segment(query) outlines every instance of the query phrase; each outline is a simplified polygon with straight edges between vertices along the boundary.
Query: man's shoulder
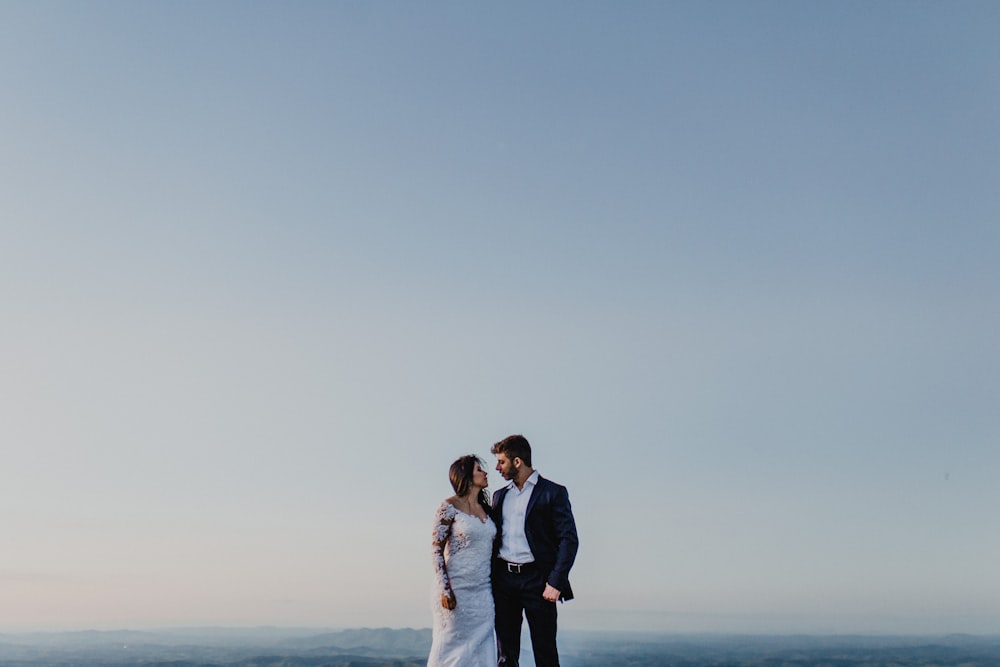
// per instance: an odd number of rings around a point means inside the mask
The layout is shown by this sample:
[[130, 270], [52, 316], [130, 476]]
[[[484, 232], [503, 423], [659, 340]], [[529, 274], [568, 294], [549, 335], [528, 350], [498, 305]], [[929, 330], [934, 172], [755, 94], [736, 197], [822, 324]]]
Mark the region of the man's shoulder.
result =
[[539, 475], [536, 487], [541, 490], [543, 489], [547, 491], [560, 492], [564, 493], [568, 491], [565, 486], [543, 477]]

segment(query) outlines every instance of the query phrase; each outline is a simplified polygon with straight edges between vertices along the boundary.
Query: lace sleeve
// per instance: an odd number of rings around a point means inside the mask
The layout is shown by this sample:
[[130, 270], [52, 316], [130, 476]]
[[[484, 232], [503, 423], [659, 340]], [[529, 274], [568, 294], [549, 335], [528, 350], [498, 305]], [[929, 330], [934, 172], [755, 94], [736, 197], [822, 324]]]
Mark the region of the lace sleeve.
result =
[[451, 592], [450, 580], [447, 572], [444, 554], [445, 546], [450, 538], [453, 525], [457, 511], [453, 506], [443, 501], [436, 512], [433, 532], [432, 549], [433, 563], [439, 590], [443, 595]]

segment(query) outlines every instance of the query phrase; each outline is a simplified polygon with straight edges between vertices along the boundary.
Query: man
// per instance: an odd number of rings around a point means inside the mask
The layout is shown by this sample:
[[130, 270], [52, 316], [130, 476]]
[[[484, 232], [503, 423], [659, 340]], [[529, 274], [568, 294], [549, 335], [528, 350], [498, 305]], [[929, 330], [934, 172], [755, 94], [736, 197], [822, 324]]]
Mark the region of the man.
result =
[[568, 577], [578, 549], [578, 539], [573, 515], [566, 488], [541, 477], [532, 467], [530, 443], [521, 435], [512, 435], [493, 445], [491, 452], [497, 456], [496, 470], [510, 483], [495, 493], [493, 500], [494, 520], [498, 529], [494, 550], [493, 574], [492, 578], [496, 613], [495, 624], [500, 650], [500, 663], [508, 667], [519, 667], [522, 614], [527, 618], [536, 667], [558, 667], [559, 663], [556, 641], [556, 602], [570, 600], [573, 596]]

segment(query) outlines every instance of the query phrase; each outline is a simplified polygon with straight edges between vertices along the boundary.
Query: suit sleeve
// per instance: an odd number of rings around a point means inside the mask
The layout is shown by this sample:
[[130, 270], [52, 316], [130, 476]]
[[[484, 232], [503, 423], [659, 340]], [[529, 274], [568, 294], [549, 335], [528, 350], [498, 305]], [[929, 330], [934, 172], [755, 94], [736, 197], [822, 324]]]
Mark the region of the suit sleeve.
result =
[[557, 541], [557, 547], [555, 565], [546, 582], [562, 592], [568, 591], [568, 574], [575, 560], [579, 544], [576, 527], [566, 487], [558, 486], [552, 505], [552, 519]]

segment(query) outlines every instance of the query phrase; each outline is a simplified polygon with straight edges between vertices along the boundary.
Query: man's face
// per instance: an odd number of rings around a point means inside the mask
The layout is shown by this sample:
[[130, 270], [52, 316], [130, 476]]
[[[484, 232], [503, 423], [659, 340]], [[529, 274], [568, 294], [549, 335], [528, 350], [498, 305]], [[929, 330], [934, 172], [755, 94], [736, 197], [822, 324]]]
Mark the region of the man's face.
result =
[[517, 471], [513, 460], [509, 460], [505, 454], [499, 453], [497, 456], [497, 462], [496, 469], [506, 481], [516, 478]]

